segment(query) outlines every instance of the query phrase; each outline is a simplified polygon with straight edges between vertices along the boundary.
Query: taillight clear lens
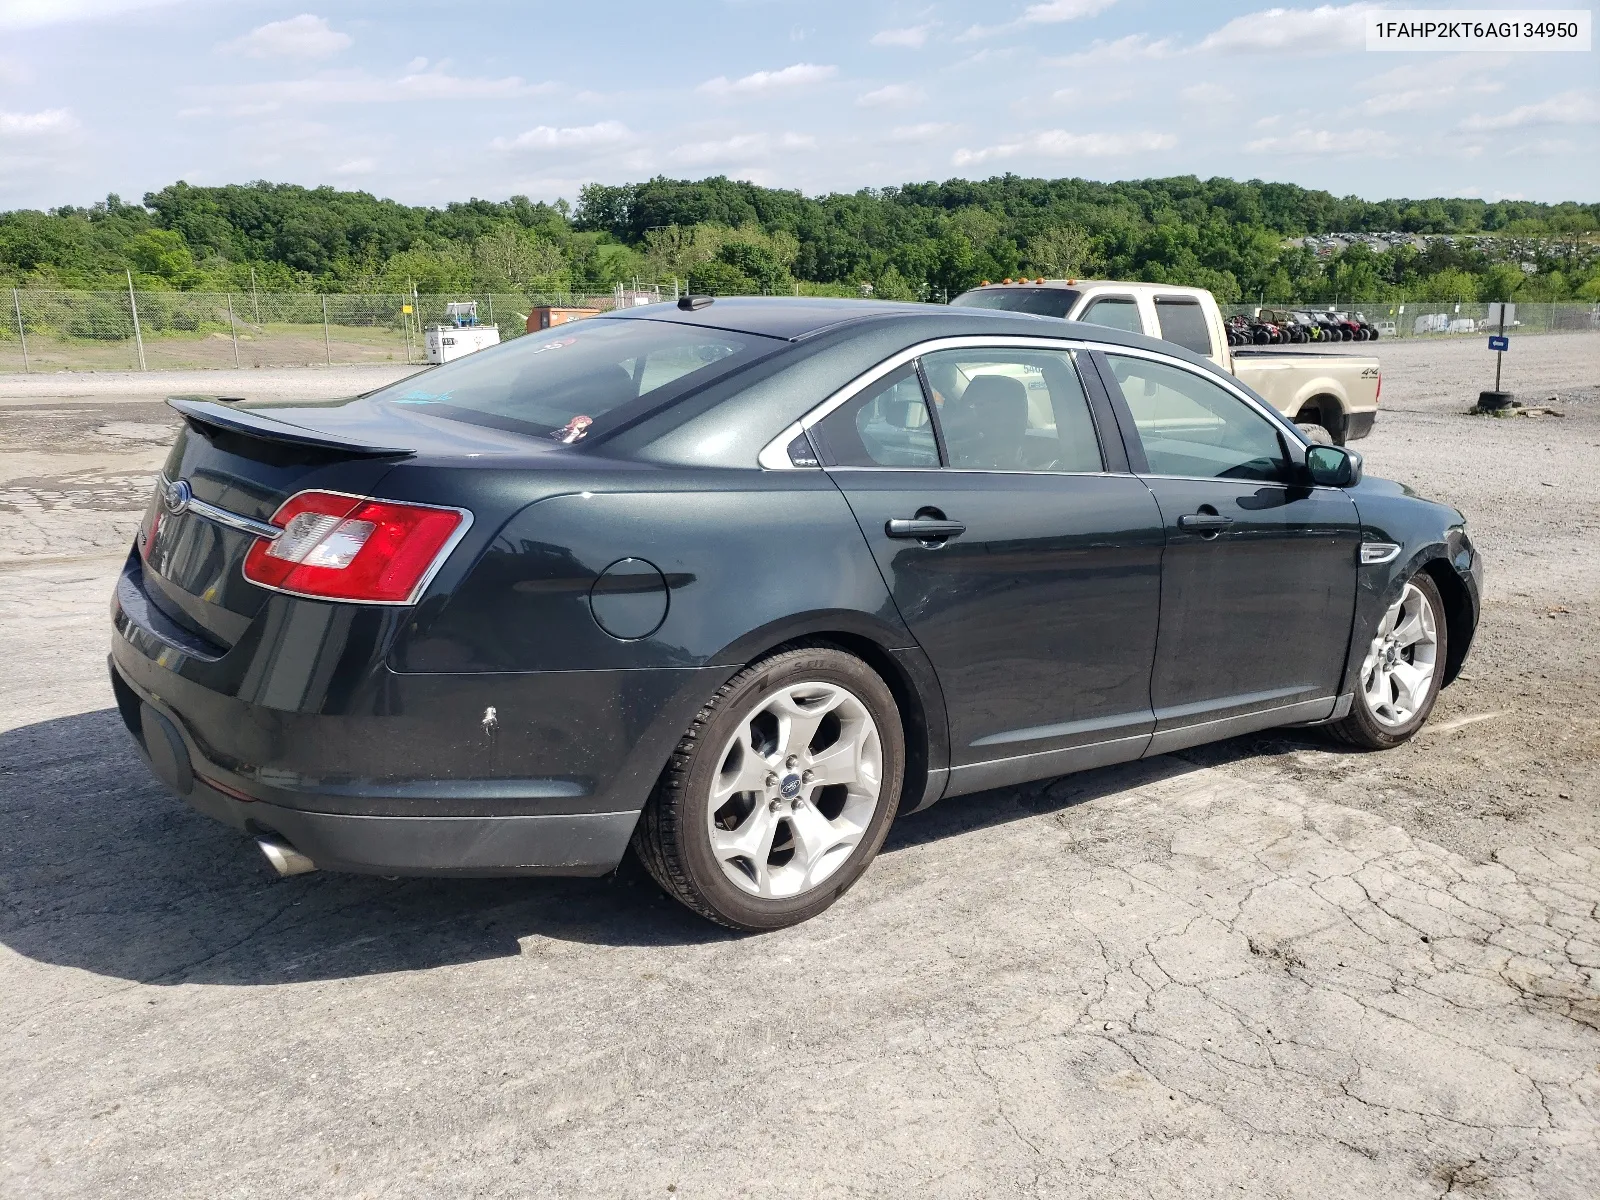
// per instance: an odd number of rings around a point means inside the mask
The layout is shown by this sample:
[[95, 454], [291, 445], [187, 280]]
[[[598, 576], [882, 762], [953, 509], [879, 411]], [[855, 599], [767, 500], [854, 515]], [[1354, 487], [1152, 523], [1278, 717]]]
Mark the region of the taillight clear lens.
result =
[[276, 540], [259, 539], [247, 553], [243, 575], [252, 582], [265, 587], [312, 597], [368, 603], [407, 603], [413, 601], [418, 590], [471, 516], [462, 510], [405, 504], [314, 491], [300, 493], [283, 504], [271, 521], [285, 531]]

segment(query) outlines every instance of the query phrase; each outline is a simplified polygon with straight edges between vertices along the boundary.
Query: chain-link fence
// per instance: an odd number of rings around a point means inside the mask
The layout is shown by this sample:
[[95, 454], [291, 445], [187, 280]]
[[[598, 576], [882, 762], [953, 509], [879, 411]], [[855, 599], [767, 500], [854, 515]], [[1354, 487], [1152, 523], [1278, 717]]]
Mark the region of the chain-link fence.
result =
[[[83, 292], [18, 290], [0, 294], [0, 372], [259, 367], [423, 362], [423, 330], [445, 322], [445, 305], [453, 301], [477, 301], [479, 321], [498, 326], [502, 341], [522, 335], [529, 312], [538, 306], [602, 311], [663, 298], [660, 288], [593, 294], [514, 294], [372, 295], [263, 292]], [[1252, 316], [1261, 308], [1292, 308], [1357, 313], [1379, 328], [1382, 337], [1403, 338], [1480, 334], [1489, 330], [1486, 304], [1413, 301], [1317, 302], [1223, 305], [1224, 314]], [[1600, 330], [1600, 305], [1589, 303], [1519, 303], [1509, 333]]]
[[[1434, 301], [1348, 301], [1276, 302], [1220, 305], [1225, 317], [1240, 315], [1251, 319], [1262, 310], [1332, 312], [1358, 316], [1379, 330], [1380, 338], [1400, 339], [1476, 335], [1499, 332], [1498, 322], [1489, 321], [1490, 304], [1478, 302]], [[1506, 325], [1506, 334], [1565, 332], [1600, 330], [1600, 303], [1515, 303], [1514, 320]]]
[[423, 332], [444, 322], [448, 302], [476, 301], [480, 323], [497, 325], [502, 341], [524, 334], [528, 313], [538, 306], [603, 311], [662, 298], [658, 290], [619, 290], [602, 294], [515, 294], [375, 295], [260, 292], [224, 293], [174, 292], [82, 292], [17, 290], [0, 293], [0, 372], [265, 367], [423, 362]]

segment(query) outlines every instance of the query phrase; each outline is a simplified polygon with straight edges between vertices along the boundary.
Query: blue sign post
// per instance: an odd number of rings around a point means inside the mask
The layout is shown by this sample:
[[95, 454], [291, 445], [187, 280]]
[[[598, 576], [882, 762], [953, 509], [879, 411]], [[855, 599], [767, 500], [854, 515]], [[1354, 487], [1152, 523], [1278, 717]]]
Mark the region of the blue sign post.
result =
[[1488, 348], [1493, 351], [1504, 352], [1509, 349], [1509, 337], [1501, 335], [1491, 335], [1488, 340]]

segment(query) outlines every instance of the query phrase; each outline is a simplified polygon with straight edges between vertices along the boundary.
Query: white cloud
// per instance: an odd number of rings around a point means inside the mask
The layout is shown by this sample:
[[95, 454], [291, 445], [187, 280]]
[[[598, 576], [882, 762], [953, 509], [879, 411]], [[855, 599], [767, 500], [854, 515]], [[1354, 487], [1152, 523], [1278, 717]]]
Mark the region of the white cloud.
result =
[[1092, 16], [1113, 6], [1118, 0], [1050, 0], [1050, 2], [1036, 3], [1028, 6], [1020, 21], [1025, 24], [1043, 24], [1064, 22]]
[[676, 146], [668, 156], [675, 163], [693, 166], [740, 163], [767, 158], [780, 151], [810, 150], [816, 148], [816, 137], [806, 134], [786, 133], [776, 136], [766, 133], [735, 135], [725, 139], [688, 143]]
[[1170, 149], [1177, 145], [1177, 138], [1172, 134], [1147, 131], [1124, 133], [1075, 133], [1062, 130], [1046, 130], [1016, 141], [975, 150], [963, 148], [956, 151], [952, 158], [954, 166], [963, 167], [1025, 155], [1052, 157], [1121, 157]]
[[378, 164], [376, 159], [371, 157], [362, 157], [350, 160], [331, 168], [334, 175], [348, 176], [369, 174], [375, 170]]
[[57, 108], [28, 113], [0, 110], [0, 138], [15, 138], [40, 137], [72, 131], [78, 128], [79, 123], [70, 110]]
[[557, 87], [551, 83], [531, 84], [516, 76], [494, 79], [452, 76], [438, 69], [387, 80], [364, 72], [325, 74], [304, 79], [272, 81], [255, 84], [195, 88], [195, 94], [223, 105], [233, 115], [265, 111], [291, 105], [369, 104], [414, 101], [476, 100], [508, 99], [549, 93]]
[[538, 126], [511, 138], [495, 138], [491, 144], [496, 150], [547, 150], [614, 146], [629, 141], [633, 136], [626, 126], [612, 119], [585, 126], [565, 127]]
[[1045, 60], [1046, 65], [1073, 68], [1166, 59], [1182, 52], [1171, 39], [1152, 39], [1146, 34], [1133, 34], [1111, 41], [1094, 41], [1085, 50], [1069, 55]]
[[927, 99], [926, 92], [919, 87], [907, 84], [890, 84], [859, 96], [857, 103], [863, 107], [881, 107], [885, 108], [902, 107], [918, 104]]
[[1337, 130], [1304, 128], [1286, 135], [1264, 137], [1245, 143], [1244, 150], [1249, 153], [1289, 157], [1304, 156], [1327, 157], [1395, 157], [1402, 144], [1399, 138], [1385, 131], [1370, 129], [1345, 129]]
[[884, 29], [875, 34], [870, 40], [871, 45], [899, 47], [917, 49], [925, 45], [932, 29], [931, 25], [925, 24], [911, 27]]
[[1061, 23], [1093, 16], [1113, 6], [1118, 0], [1049, 0], [1045, 2], [1028, 5], [1020, 17], [1008, 22], [988, 26], [975, 24], [962, 33], [956, 40], [965, 41], [989, 37], [1030, 25]]
[[1375, 6], [1368, 4], [1352, 4], [1344, 6], [1323, 5], [1313, 9], [1274, 8], [1234, 18], [1201, 40], [1196, 48], [1201, 51], [1264, 54], [1318, 54], [1363, 49], [1365, 45], [1365, 17]]
[[[1521, 142], [1506, 152], [1507, 157], [1555, 158], [1572, 156], [1583, 152], [1572, 140], [1563, 138], [1540, 138]], [[1496, 199], [1523, 199], [1522, 195], [1503, 194], [1497, 195]]]
[[930, 141], [950, 135], [959, 129], [959, 125], [942, 122], [925, 122], [909, 125], [896, 126], [891, 130], [889, 136], [892, 141], [913, 143]]
[[226, 52], [242, 54], [254, 58], [319, 59], [329, 57], [349, 47], [353, 40], [349, 35], [332, 29], [325, 18], [308, 14], [302, 14], [291, 18], [265, 24], [222, 47]]
[[1414, 88], [1382, 93], [1370, 97], [1361, 104], [1360, 111], [1366, 116], [1378, 116], [1459, 106], [1471, 97], [1497, 93], [1503, 90], [1503, 84], [1496, 81], [1485, 81], [1477, 84]]
[[1461, 122], [1460, 129], [1485, 132], [1546, 125], [1587, 124], [1600, 122], [1600, 101], [1595, 94], [1576, 89], [1552, 96], [1545, 100], [1516, 107], [1505, 113], [1494, 116], [1475, 115]]
[[1178, 96], [1188, 104], [1200, 106], [1212, 106], [1227, 105], [1232, 103], [1238, 98], [1232, 91], [1223, 85], [1212, 82], [1202, 82], [1181, 89]]
[[0, 0], [0, 30], [27, 29], [94, 19], [102, 19], [140, 10], [173, 6], [181, 0]]
[[428, 67], [429, 59], [423, 56], [414, 57], [406, 66], [404, 71], [408, 74], [412, 74], [424, 71]]
[[813, 85], [834, 78], [837, 74], [836, 66], [798, 63], [775, 71], [758, 71], [731, 81], [725, 76], [720, 76], [702, 83], [697, 90], [703, 93], [719, 96], [744, 95], [755, 95]]

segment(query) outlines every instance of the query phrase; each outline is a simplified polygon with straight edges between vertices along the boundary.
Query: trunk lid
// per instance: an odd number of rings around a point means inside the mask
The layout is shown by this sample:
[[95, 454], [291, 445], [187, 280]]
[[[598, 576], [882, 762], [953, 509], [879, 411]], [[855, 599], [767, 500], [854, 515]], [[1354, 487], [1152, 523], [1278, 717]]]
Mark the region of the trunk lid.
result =
[[169, 618], [224, 649], [236, 644], [270, 594], [243, 579], [241, 565], [256, 535], [200, 514], [200, 506], [210, 506], [247, 523], [267, 523], [285, 499], [310, 487], [370, 495], [395, 462], [411, 453], [394, 439], [362, 438], [347, 427], [333, 431], [317, 428], [321, 407], [285, 408], [269, 412], [186, 398], [172, 401], [186, 421], [162, 469], [138, 534], [137, 547], [144, 564], [142, 582], [147, 598]]
[[186, 421], [165, 463], [140, 528], [137, 547], [143, 562], [142, 584], [149, 600], [172, 620], [223, 649], [232, 648], [255, 618], [271, 593], [243, 579], [242, 563], [256, 536], [200, 514], [194, 507], [174, 513], [165, 501], [166, 485], [186, 484], [191, 499], [248, 522], [267, 523], [284, 501], [301, 490], [317, 489], [371, 496], [380, 494], [381, 481], [399, 461], [418, 460], [432, 463], [538, 457], [545, 449], [520, 436], [445, 420], [364, 398], [317, 403], [236, 405], [201, 397], [179, 397], [169, 401]]

